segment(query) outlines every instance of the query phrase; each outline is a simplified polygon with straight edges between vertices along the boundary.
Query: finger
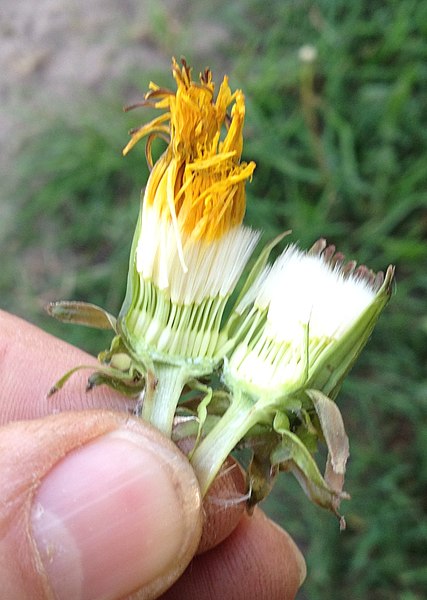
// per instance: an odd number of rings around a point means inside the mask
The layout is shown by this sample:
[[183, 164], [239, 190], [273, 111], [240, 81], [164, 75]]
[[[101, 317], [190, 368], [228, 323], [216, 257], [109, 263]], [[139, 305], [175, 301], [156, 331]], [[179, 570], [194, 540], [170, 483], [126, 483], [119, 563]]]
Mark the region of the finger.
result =
[[[77, 373], [64, 388], [51, 398], [47, 398], [47, 391], [67, 370], [79, 364], [93, 364], [95, 368], [97, 364], [96, 359], [74, 347], [46, 333], [25, 321], [7, 313], [0, 311], [0, 380], [2, 384], [0, 398], [0, 424], [20, 419], [33, 419], [67, 410], [83, 410], [87, 408], [105, 408], [128, 412], [134, 406], [133, 402], [103, 385], [86, 393], [87, 372]], [[239, 468], [229, 469], [229, 463], [223, 470], [204, 502], [204, 530], [199, 551], [203, 551], [219, 543], [235, 528], [244, 510], [243, 496], [245, 489], [245, 480]]]
[[257, 508], [252, 517], [247, 516], [242, 519], [239, 525], [228, 539], [212, 550], [194, 558], [180, 579], [162, 596], [162, 600], [198, 600], [202, 598], [206, 600], [231, 599], [236, 600], [293, 600], [306, 575], [306, 569], [304, 559], [290, 536], [271, 521]]
[[156, 597], [178, 577], [196, 550], [201, 530], [201, 508], [200, 493], [194, 473], [185, 458], [173, 444], [143, 422], [107, 411], [88, 411], [80, 413], [68, 412], [33, 421], [11, 423], [0, 430], [0, 578], [3, 598], [10, 600], [43, 600], [54, 597], [59, 600], [92, 600], [96, 598], [121, 598], [128, 595], [146, 599]]
[[235, 529], [246, 510], [246, 479], [241, 468], [232, 458], [228, 458], [210, 488], [203, 501], [204, 522], [202, 535], [197, 553], [200, 554], [218, 545]]
[[0, 408], [0, 425], [17, 419], [32, 419], [66, 410], [83, 410], [87, 408], [104, 408], [125, 411], [131, 410], [134, 406], [134, 401], [128, 399], [104, 385], [86, 393], [86, 384], [90, 370], [77, 372], [59, 392], [51, 397], [47, 396], [49, 389], [69, 370], [81, 364], [97, 366], [97, 360], [84, 352], [46, 333], [16, 316], [0, 311], [0, 377], [1, 385]]

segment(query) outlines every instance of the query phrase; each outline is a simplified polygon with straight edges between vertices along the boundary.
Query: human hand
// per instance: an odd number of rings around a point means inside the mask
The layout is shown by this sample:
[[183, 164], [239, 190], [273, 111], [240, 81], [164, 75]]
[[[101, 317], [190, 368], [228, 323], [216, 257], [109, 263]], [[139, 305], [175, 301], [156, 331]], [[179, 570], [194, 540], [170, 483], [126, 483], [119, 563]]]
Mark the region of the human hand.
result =
[[[305, 574], [305, 566], [301, 555], [288, 535], [257, 510], [251, 518], [243, 514], [243, 504], [218, 505], [212, 502], [212, 497], [236, 497], [243, 489], [243, 480], [237, 467], [219, 479], [202, 505], [197, 480], [187, 460], [172, 443], [144, 422], [129, 415], [132, 402], [104, 387], [85, 393], [86, 373], [79, 373], [53, 398], [46, 398], [46, 391], [68, 369], [80, 364], [96, 363], [95, 359], [15, 317], [0, 311], [0, 577], [2, 597], [8, 600], [84, 600], [153, 599], [164, 592], [163, 599], [280, 599], [292, 600]], [[212, 549], [193, 558], [199, 543], [205, 548], [224, 540]]]

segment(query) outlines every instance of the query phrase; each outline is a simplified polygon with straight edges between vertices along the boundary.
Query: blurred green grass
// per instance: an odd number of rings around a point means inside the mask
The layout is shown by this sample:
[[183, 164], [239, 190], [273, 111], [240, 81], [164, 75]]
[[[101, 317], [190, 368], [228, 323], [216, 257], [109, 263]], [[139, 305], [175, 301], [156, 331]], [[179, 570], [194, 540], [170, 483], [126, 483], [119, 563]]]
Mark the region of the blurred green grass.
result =
[[[322, 235], [348, 255], [378, 270], [392, 263], [397, 264], [397, 291], [339, 398], [351, 442], [351, 458], [346, 486], [353, 499], [343, 505], [348, 527], [341, 534], [333, 517], [310, 505], [292, 479], [284, 475], [264, 507], [293, 533], [307, 556], [309, 574], [299, 599], [322, 600], [345, 597], [349, 600], [422, 600], [427, 588], [427, 310], [427, 0], [332, 2], [239, 1], [232, 3], [220, 2], [213, 10], [201, 3], [197, 10], [229, 30], [229, 42], [222, 42], [209, 66], [228, 65], [232, 87], [243, 87], [247, 100], [245, 158], [255, 160], [258, 166], [248, 192], [247, 222], [264, 229], [266, 239], [291, 226], [294, 239], [307, 246]], [[108, 341], [98, 333], [63, 326], [47, 319], [40, 309], [45, 301], [62, 298], [89, 300], [116, 313], [123, 298], [130, 242], [138, 208], [139, 189], [147, 177], [142, 147], [123, 159], [119, 151], [126, 141], [126, 129], [148, 118], [145, 113], [122, 115], [119, 110], [122, 100], [115, 91], [72, 121], [52, 122], [23, 148], [16, 165], [12, 228], [1, 232], [0, 251], [8, 257], [0, 273], [1, 306], [24, 316], [68, 340], [97, 353]], [[205, 68], [191, 52], [191, 34], [181, 48], [170, 47], [170, 55], [184, 53], [196, 71]], [[153, 73], [128, 74], [145, 89]], [[162, 48], [167, 44], [167, 19], [162, 19]], [[307, 45], [317, 57], [312, 61], [302, 61]], [[168, 83], [168, 74], [163, 74], [160, 83]]]

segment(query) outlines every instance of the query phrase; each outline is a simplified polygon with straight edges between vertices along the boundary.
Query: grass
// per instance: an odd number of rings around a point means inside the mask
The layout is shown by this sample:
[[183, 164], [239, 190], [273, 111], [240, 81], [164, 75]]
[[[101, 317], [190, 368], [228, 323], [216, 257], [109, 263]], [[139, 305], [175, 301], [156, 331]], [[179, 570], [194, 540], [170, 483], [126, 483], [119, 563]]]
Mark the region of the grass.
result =
[[[266, 238], [292, 226], [294, 239], [308, 245], [323, 235], [341, 250], [376, 269], [397, 264], [397, 291], [339, 398], [351, 442], [351, 458], [346, 486], [353, 498], [343, 506], [348, 528], [341, 534], [332, 516], [309, 504], [289, 476], [283, 476], [264, 507], [297, 538], [307, 557], [309, 574], [299, 599], [322, 600], [345, 597], [349, 600], [421, 600], [427, 585], [427, 383], [426, 379], [427, 217], [427, 0], [371, 1], [270, 2], [242, 1], [219, 4], [212, 13], [204, 4], [196, 9], [229, 29], [229, 39], [210, 60], [215, 73], [215, 63], [228, 64], [232, 86], [242, 86], [247, 98], [246, 157], [258, 162], [254, 179], [249, 188], [247, 222], [264, 229]], [[22, 314], [61, 336], [96, 353], [107, 341], [82, 329], [67, 329], [43, 317], [39, 307], [48, 299], [67, 298], [90, 300], [116, 313], [123, 297], [130, 239], [137, 212], [138, 189], [147, 177], [141, 150], [121, 159], [126, 128], [142, 119], [141, 114], [120, 115], [118, 100], [101, 99], [83, 120], [53, 123], [21, 151], [15, 179], [19, 182], [9, 214], [14, 228], [1, 230], [0, 249], [10, 257], [0, 274], [1, 306]], [[302, 62], [300, 48], [308, 45], [315, 49], [315, 61]], [[202, 69], [187, 40], [182, 49], [196, 69]], [[143, 73], [140, 85], [145, 88], [150, 77]], [[178, 48], [170, 48], [170, 54], [181, 54]]]
[[[244, 40], [235, 68], [249, 98], [247, 154], [259, 163], [251, 194], [254, 198], [249, 210], [250, 221], [271, 228], [293, 227], [295, 237], [308, 244], [321, 235], [333, 240], [340, 249], [377, 269], [397, 263], [397, 290], [368, 347], [339, 398], [350, 437], [352, 454], [346, 486], [353, 498], [343, 506], [349, 527], [342, 535], [329, 517], [303, 501], [293, 482], [284, 478], [267, 505], [272, 514], [293, 531], [305, 547], [310, 575], [300, 598], [421, 599], [427, 584], [426, 557], [426, 428], [427, 404], [425, 315], [426, 311], [427, 160], [425, 58], [427, 50], [425, 30], [427, 4], [401, 1], [386, 4], [330, 2], [272, 3], [268, 14], [257, 10], [257, 3], [234, 5], [240, 16], [233, 19], [241, 29], [235, 39]], [[303, 63], [299, 57], [300, 47], [310, 44], [318, 55], [313, 63]]]

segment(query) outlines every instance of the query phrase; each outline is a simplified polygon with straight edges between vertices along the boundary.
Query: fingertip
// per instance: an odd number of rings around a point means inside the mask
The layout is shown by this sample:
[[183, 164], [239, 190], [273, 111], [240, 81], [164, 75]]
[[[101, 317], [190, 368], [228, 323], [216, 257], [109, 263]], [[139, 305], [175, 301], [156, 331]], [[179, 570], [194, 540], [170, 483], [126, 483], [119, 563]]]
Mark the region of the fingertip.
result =
[[275, 522], [266, 516], [266, 515], [258, 506], [255, 510], [255, 517], [265, 522], [267, 528], [271, 530], [271, 537], [280, 539], [284, 550], [284, 554], [288, 555], [291, 562], [294, 561], [294, 566], [290, 569], [297, 574], [298, 584], [297, 590], [303, 585], [307, 575], [307, 569], [304, 557], [301, 551], [289, 533]]
[[295, 545], [290, 536], [266, 517], [260, 510], [256, 509], [252, 516], [244, 515], [235, 530], [223, 543], [207, 552], [194, 558], [190, 565], [175, 585], [162, 596], [162, 600], [178, 600], [184, 598], [188, 600], [228, 598], [235, 600], [293, 600], [305, 575], [305, 564], [302, 568], [300, 557], [295, 550]]
[[142, 589], [153, 596], [170, 585], [184, 569], [195, 552], [200, 536], [200, 499], [197, 481], [187, 461], [167, 445], [123, 427], [98, 438], [71, 452], [52, 469], [43, 480], [34, 500], [32, 515], [32, 531], [40, 557], [56, 598], [87, 600], [94, 598], [121, 597], [137, 589]]
[[81, 600], [104, 597], [121, 597], [143, 589], [143, 598], [153, 598], [169, 587], [182, 572], [196, 551], [201, 536], [202, 518], [200, 491], [193, 469], [173, 443], [144, 422], [110, 411], [63, 412], [40, 420], [14, 422], [0, 429], [0, 505], [0, 528], [5, 533], [0, 542], [0, 556], [7, 557], [6, 565], [0, 559], [0, 579], [4, 598], [71, 598]]

